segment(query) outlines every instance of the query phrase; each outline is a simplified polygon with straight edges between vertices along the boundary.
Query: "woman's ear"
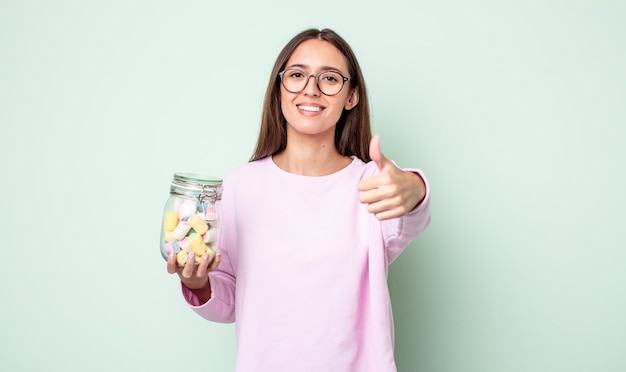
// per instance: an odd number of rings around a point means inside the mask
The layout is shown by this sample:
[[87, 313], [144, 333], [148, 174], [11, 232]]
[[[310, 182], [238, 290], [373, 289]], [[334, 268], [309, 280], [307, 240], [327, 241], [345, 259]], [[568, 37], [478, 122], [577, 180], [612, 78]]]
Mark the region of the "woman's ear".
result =
[[346, 110], [350, 110], [353, 108], [358, 104], [359, 100], [359, 93], [357, 88], [353, 88], [355, 89], [352, 89], [344, 107]]

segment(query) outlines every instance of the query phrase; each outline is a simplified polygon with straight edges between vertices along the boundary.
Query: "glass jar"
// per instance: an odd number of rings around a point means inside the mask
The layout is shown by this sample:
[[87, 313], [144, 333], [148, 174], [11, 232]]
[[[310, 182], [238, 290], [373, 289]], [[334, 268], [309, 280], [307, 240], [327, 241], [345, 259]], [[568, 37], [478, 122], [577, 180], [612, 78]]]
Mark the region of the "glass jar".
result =
[[196, 264], [200, 263], [204, 255], [207, 254], [210, 262], [214, 257], [219, 239], [220, 213], [220, 203], [222, 191], [222, 179], [198, 174], [186, 173], [174, 173], [170, 188], [170, 195], [165, 204], [162, 222], [160, 248], [163, 258], [167, 260], [170, 254], [175, 254], [178, 265], [183, 267], [191, 253], [194, 252]]

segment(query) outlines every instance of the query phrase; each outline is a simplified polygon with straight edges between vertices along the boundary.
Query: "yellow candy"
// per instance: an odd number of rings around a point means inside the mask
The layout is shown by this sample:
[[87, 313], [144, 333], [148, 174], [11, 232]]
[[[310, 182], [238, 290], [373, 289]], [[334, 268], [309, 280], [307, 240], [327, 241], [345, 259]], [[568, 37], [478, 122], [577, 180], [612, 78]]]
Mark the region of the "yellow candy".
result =
[[182, 266], [183, 265], [187, 262], [188, 254], [183, 250], [182, 250], [178, 252], [176, 257], [177, 261], [178, 264]]
[[169, 231], [164, 231], [164, 241], [168, 243], [176, 240], [177, 239], [173, 236], [173, 232]]
[[202, 238], [199, 234], [194, 233], [190, 235], [189, 240], [189, 244], [192, 250], [196, 256], [202, 256], [207, 249]]
[[164, 215], [163, 224], [163, 229], [166, 231], [174, 231], [179, 221], [178, 215], [176, 212], [170, 211], [166, 211]]
[[[211, 249], [208, 249], [206, 252], [207, 257], [208, 255], [208, 259], [209, 265], [213, 259], [215, 254], [214, 253]], [[203, 257], [201, 256], [195, 256], [196, 263], [200, 264], [202, 260]]]
[[209, 228], [208, 224], [205, 221], [202, 217], [202, 216], [197, 213], [196, 213], [187, 220], [189, 224], [195, 231], [201, 235], [207, 232]]

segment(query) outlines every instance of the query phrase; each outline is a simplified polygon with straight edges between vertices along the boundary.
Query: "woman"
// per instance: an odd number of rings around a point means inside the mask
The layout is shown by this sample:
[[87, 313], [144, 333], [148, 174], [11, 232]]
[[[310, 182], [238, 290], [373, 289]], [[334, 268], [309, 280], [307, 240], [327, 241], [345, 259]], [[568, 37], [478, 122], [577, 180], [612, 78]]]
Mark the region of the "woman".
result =
[[368, 102], [361, 70], [349, 45], [333, 31], [311, 29], [296, 35], [281, 51], [274, 66], [265, 98], [261, 128], [255, 152], [250, 162], [233, 171], [224, 181], [220, 252], [211, 263], [206, 257], [195, 267], [193, 258], [183, 267], [177, 267], [174, 255], [168, 259], [168, 272], [179, 274], [185, 299], [196, 312], [207, 319], [220, 322], [237, 322], [237, 371], [359, 371], [396, 371], [393, 353], [393, 326], [387, 281], [387, 267], [411, 241], [423, 232], [430, 220], [429, 198], [423, 176], [418, 170], [403, 171], [382, 155], [378, 137], [371, 137]]

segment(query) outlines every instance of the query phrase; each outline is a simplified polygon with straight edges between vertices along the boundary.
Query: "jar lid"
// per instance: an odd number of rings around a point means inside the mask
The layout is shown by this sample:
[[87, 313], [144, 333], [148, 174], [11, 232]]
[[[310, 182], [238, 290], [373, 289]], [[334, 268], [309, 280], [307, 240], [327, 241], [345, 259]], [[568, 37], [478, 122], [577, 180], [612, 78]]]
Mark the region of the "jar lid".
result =
[[176, 182], [177, 184], [184, 185], [195, 186], [200, 188], [205, 185], [212, 185], [217, 186], [222, 183], [222, 179], [216, 177], [199, 174], [191, 173], [174, 173], [173, 180], [172, 182]]
[[195, 197], [208, 191], [212, 190], [216, 199], [221, 199], [222, 183], [222, 179], [216, 177], [192, 173], [174, 173], [170, 190], [172, 193], [189, 195]]

